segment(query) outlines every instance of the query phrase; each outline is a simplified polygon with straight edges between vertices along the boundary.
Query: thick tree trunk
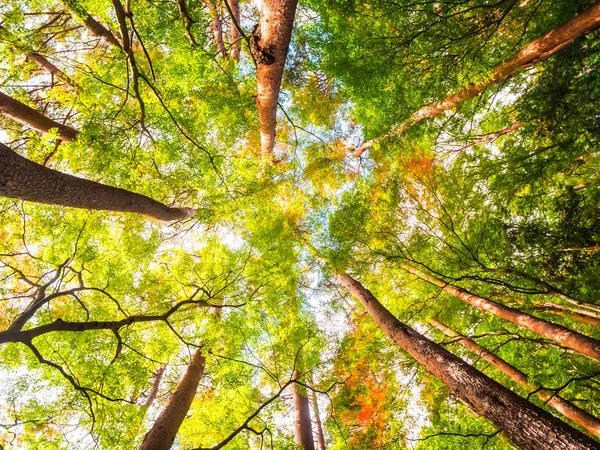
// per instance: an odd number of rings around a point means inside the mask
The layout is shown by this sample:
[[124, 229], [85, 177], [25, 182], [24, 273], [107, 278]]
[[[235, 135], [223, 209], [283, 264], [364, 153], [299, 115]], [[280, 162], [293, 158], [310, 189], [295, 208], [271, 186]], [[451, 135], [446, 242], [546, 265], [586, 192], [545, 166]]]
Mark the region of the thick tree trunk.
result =
[[257, 63], [257, 82], [258, 86], [256, 99], [260, 128], [262, 157], [266, 160], [271, 160], [275, 142], [276, 118], [278, 101], [282, 77], [292, 32], [296, 8], [298, 0], [262, 0], [260, 25], [253, 32], [254, 47], [253, 56]]
[[121, 45], [119, 41], [112, 32], [97, 21], [82, 8], [77, 2], [77, 0], [61, 0], [65, 5], [73, 17], [81, 21], [90, 34], [97, 37], [106, 42], [121, 49]]
[[[326, 450], [324, 433], [320, 416], [318, 402], [316, 394], [314, 390], [311, 393], [311, 400], [313, 408], [316, 429], [317, 439], [317, 446], [318, 450]], [[311, 378], [311, 386], [315, 385]]]
[[230, 57], [235, 60], [239, 61], [240, 57], [241, 49], [241, 40], [242, 36], [237, 27], [240, 26], [240, 15], [239, 0], [227, 0], [230, 9], [232, 14], [232, 21], [230, 29], [231, 45], [230, 53]]
[[73, 128], [55, 121], [47, 117], [38, 111], [24, 104], [1, 92], [0, 93], [0, 113], [5, 115], [38, 131], [45, 133], [49, 132], [50, 129], [57, 128], [59, 132], [60, 139], [67, 142], [73, 141], [76, 139], [79, 132]]
[[[312, 430], [309, 401], [307, 395], [306, 389], [302, 386], [296, 383], [293, 383], [293, 396], [295, 415], [295, 441], [303, 450], [314, 450], [314, 444]], [[294, 370], [292, 377], [294, 380], [298, 379], [300, 376], [299, 370]]]
[[452, 393], [466, 402], [474, 410], [489, 419], [508, 435], [517, 444], [526, 450], [554, 450], [597, 449], [598, 445], [588, 437], [494, 381], [440, 346], [398, 320], [360, 283], [347, 274], [342, 273], [335, 276], [363, 306], [375, 321], [390, 338], [448, 387]]
[[426, 118], [432, 118], [444, 112], [455, 108], [462, 103], [480, 94], [488, 88], [501, 82], [511, 77], [520, 69], [547, 58], [559, 50], [573, 42], [577, 37], [595, 30], [600, 26], [600, 3], [599, 3], [543, 36], [533, 41], [510, 58], [496, 66], [486, 80], [478, 83], [472, 83], [467, 87], [441, 101], [432, 103], [421, 108], [413, 113], [408, 120], [396, 125], [388, 132], [376, 138], [366, 142], [352, 152], [353, 156], [359, 156], [374, 144], [393, 136], [397, 136]]
[[566, 347], [574, 350], [590, 358], [600, 361], [600, 341], [581, 334], [567, 328], [536, 317], [473, 294], [461, 288], [452, 285], [440, 279], [426, 273], [408, 264], [401, 264], [402, 268], [422, 279], [436, 286], [459, 299], [483, 311], [488, 312], [556, 342]]
[[216, 6], [213, 2], [213, 0], [209, 0], [207, 3], [211, 16], [212, 20], [212, 27], [213, 35], [218, 51], [217, 55], [223, 57], [227, 54], [224, 44], [223, 37], [221, 18]]
[[462, 336], [442, 323], [432, 318], [430, 322], [448, 336], [454, 338], [464, 346], [481, 358], [488, 362], [514, 381], [530, 391], [534, 392], [537, 397], [563, 415], [595, 436], [600, 437], [600, 420], [590, 414], [550, 391], [545, 390], [530, 382], [528, 376], [524, 373], [489, 351], [471, 339]]
[[200, 380], [204, 374], [205, 358], [202, 354], [201, 349], [197, 349], [188, 368], [179, 383], [168, 404], [164, 409], [150, 430], [146, 435], [139, 449], [140, 450], [169, 450], [173, 444], [177, 433], [181, 425], [187, 414], [196, 394]]
[[103, 210], [138, 213], [161, 220], [168, 221], [183, 219], [195, 214], [195, 210], [190, 208], [170, 208], [163, 204], [148, 197], [125, 190], [82, 179], [47, 168], [22, 157], [3, 144], [0, 144], [0, 195], [13, 198], [47, 204], [54, 204], [86, 209]]

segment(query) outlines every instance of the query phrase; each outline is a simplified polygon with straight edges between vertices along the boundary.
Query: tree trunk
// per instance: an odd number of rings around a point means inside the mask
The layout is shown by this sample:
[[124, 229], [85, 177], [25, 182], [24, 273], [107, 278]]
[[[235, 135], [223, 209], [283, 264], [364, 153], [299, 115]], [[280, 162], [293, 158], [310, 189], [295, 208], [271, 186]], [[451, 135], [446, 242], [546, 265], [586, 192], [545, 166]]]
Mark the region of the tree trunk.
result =
[[[311, 400], [313, 407], [316, 429], [318, 450], [326, 450], [324, 434], [321, 420], [319, 410], [317, 397], [314, 389], [311, 393]], [[313, 381], [311, 378], [311, 386], [315, 386]]]
[[179, 12], [180, 12], [180, 16], [184, 23], [184, 28], [186, 36], [193, 47], [198, 45], [192, 33], [191, 28], [194, 22], [189, 13], [187, 9], [186, 0], [177, 0], [177, 4]]
[[588, 324], [593, 326], [600, 327], [600, 318], [594, 317], [584, 313], [580, 312], [574, 308], [569, 308], [561, 305], [550, 303], [545, 303], [540, 305], [534, 305], [533, 308], [536, 311], [545, 312], [560, 316], [569, 318], [578, 322]]
[[264, 160], [271, 160], [275, 142], [276, 118], [278, 100], [282, 77], [292, 32], [296, 8], [298, 0], [262, 0], [260, 23], [253, 33], [254, 46], [253, 55], [257, 63], [257, 96], [256, 100], [260, 127], [261, 143], [261, 154]]
[[232, 14], [232, 21], [230, 29], [231, 45], [230, 53], [230, 57], [235, 60], [239, 61], [240, 57], [241, 49], [241, 39], [242, 37], [236, 25], [240, 26], [240, 15], [239, 0], [227, 0], [230, 9]]
[[366, 288], [346, 273], [334, 275], [364, 307], [374, 320], [390, 338], [448, 387], [452, 393], [467, 402], [473, 409], [493, 422], [517, 444], [526, 450], [555, 450], [598, 449], [597, 443], [573, 428], [499, 384], [416, 331], [396, 319]]
[[218, 49], [217, 56], [225, 57], [227, 53], [224, 45], [222, 27], [221, 19], [218, 11], [216, 6], [213, 2], [213, 0], [209, 0], [207, 3], [212, 19], [212, 29], [215, 42]]
[[47, 117], [38, 111], [24, 104], [1, 92], [0, 93], [0, 113], [5, 115], [38, 131], [45, 133], [49, 132], [50, 129], [57, 128], [59, 132], [59, 136], [61, 140], [68, 142], [74, 141], [79, 133], [78, 131], [71, 127], [55, 121]]
[[0, 144], [0, 195], [17, 199], [47, 204], [54, 204], [86, 209], [118, 211], [123, 212], [134, 212], [166, 221], [185, 219], [196, 213], [193, 208], [170, 208], [163, 204], [148, 197], [122, 189], [105, 185], [59, 172], [40, 165], [20, 156], [5, 145]]
[[[293, 383], [293, 396], [295, 415], [295, 441], [303, 450], [314, 450], [314, 444], [312, 430], [309, 401], [307, 395], [306, 388], [296, 383]], [[300, 376], [299, 370], [294, 370], [292, 377], [294, 380], [298, 379]]]
[[144, 438], [139, 450], [169, 450], [173, 444], [177, 433], [188, 412], [193, 400], [194, 400], [199, 383], [204, 373], [205, 359], [200, 348], [194, 353], [191, 363], [179, 383], [169, 402]]
[[166, 366], [161, 366], [154, 375], [154, 379], [151, 391], [146, 400], [144, 404], [145, 407], [148, 408], [151, 406], [157, 397], [160, 386], [161, 381], [165, 371], [166, 371]]
[[600, 437], [600, 420], [590, 414], [550, 391], [542, 389], [537, 385], [530, 382], [526, 374], [492, 353], [471, 339], [462, 336], [442, 323], [432, 318], [430, 322], [448, 336], [454, 338], [458, 338], [457, 341], [481, 358], [488, 362], [514, 381], [528, 390], [534, 392], [537, 397], [563, 415], [595, 436]]
[[397, 136], [426, 118], [434, 117], [444, 112], [455, 108], [462, 103], [480, 94], [488, 88], [501, 82], [511, 77], [519, 70], [547, 58], [559, 50], [573, 42], [577, 37], [590, 32], [600, 27], [600, 2], [543, 36], [535, 40], [511, 57], [495, 67], [489, 77], [478, 83], [472, 83], [467, 87], [441, 101], [432, 103], [421, 108], [413, 113], [408, 120], [396, 125], [388, 132], [376, 138], [366, 142], [352, 152], [353, 156], [359, 156], [374, 144], [393, 136]]
[[119, 41], [112, 32], [97, 21], [78, 4], [76, 0], [62, 0], [62, 1], [72, 15], [77, 19], [82, 22], [89, 33], [114, 46], [121, 48], [121, 45]]
[[500, 318], [513, 323], [574, 350], [590, 358], [600, 361], [600, 341], [581, 334], [562, 326], [547, 321], [500, 304], [488, 299], [480, 297], [428, 274], [408, 264], [399, 264], [402, 268], [422, 279], [436, 286], [459, 299], [479, 309], [493, 314]]

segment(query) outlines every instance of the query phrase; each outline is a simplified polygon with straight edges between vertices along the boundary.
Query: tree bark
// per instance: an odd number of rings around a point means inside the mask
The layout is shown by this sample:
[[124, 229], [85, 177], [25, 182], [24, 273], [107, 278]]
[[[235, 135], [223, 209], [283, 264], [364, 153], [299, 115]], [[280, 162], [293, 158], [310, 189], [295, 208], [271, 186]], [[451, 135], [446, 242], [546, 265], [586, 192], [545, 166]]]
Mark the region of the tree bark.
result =
[[261, 140], [261, 154], [264, 160], [271, 160], [275, 142], [276, 118], [278, 100], [285, 63], [291, 38], [296, 8], [298, 0], [262, 0], [260, 23], [253, 33], [253, 40], [254, 44], [253, 56], [257, 64], [257, 96], [256, 100], [259, 120]]
[[[295, 441], [303, 450], [314, 450], [314, 444], [312, 430], [309, 401], [307, 395], [306, 389], [302, 386], [296, 383], [293, 383], [293, 396], [295, 415]], [[292, 379], [297, 380], [300, 376], [299, 370], [295, 370], [292, 375]]]
[[236, 25], [240, 26], [240, 15], [239, 0], [227, 0], [230, 9], [232, 14], [230, 32], [231, 42], [230, 57], [235, 60], [239, 61], [240, 57], [241, 49], [241, 41], [242, 37]]
[[77, 137], [79, 133], [76, 129], [53, 120], [47, 117], [38, 111], [24, 104], [1, 92], [0, 93], [0, 113], [5, 115], [38, 131], [45, 133], [49, 132], [52, 128], [57, 128], [59, 132], [59, 136], [61, 140], [68, 142], [74, 141]]
[[[317, 444], [318, 450], [326, 450], [324, 434], [321, 420], [319, 410], [317, 397], [314, 389], [311, 393], [311, 400], [313, 408], [316, 428], [317, 440]], [[311, 386], [315, 386], [313, 381], [311, 378]]]
[[204, 374], [205, 358], [202, 354], [201, 347], [194, 354], [191, 362], [179, 383], [169, 402], [145, 437], [139, 449], [140, 450], [169, 450], [173, 444], [177, 433], [181, 425], [187, 414], [196, 394], [200, 380]]
[[536, 311], [545, 312], [560, 316], [569, 318], [578, 322], [588, 324], [593, 326], [600, 327], [600, 318], [594, 317], [584, 313], [580, 312], [574, 308], [569, 308], [561, 305], [550, 303], [545, 303], [540, 305], [534, 305], [532, 308]]
[[196, 46], [198, 45], [192, 33], [191, 28], [194, 22], [189, 13], [187, 9], [186, 0], [177, 0], [177, 4], [181, 19], [183, 20], [185, 33], [189, 41], [192, 46]]
[[225, 57], [227, 53], [224, 45], [222, 27], [221, 18], [216, 6], [213, 2], [213, 0], [208, 0], [207, 5], [209, 9], [211, 15], [212, 21], [212, 29], [215, 42], [218, 50], [217, 56]]
[[163, 375], [166, 370], [166, 366], [161, 366], [154, 375], [154, 379], [153, 383], [152, 388], [149, 395], [144, 404], [145, 407], [148, 408], [151, 406], [157, 397], [161, 382]]
[[598, 445], [588, 437], [499, 384], [440, 346], [398, 320], [375, 298], [371, 292], [346, 273], [337, 273], [335, 276], [364, 307], [374, 320], [388, 336], [427, 370], [442, 381], [452, 393], [466, 402], [473, 409], [493, 422], [517, 444], [527, 450], [556, 450], [597, 449]]
[[448, 336], [454, 338], [464, 346], [481, 358], [488, 362], [514, 381], [528, 390], [534, 392], [537, 397], [563, 415], [595, 436], [600, 437], [600, 420], [569, 402], [558, 395], [554, 395], [552, 391], [545, 390], [530, 382], [528, 376], [518, 369], [492, 353], [485, 348], [474, 341], [459, 334], [442, 323], [432, 318], [430, 322]]
[[600, 341], [581, 334], [560, 325], [555, 324], [471, 293], [461, 288], [452, 285], [440, 279], [426, 273], [408, 264], [400, 264], [402, 268], [422, 279], [436, 286], [459, 299], [481, 310], [493, 314], [502, 319], [506, 320], [547, 338], [590, 358], [600, 361]]
[[163, 204], [146, 196], [134, 193], [126, 190], [97, 183], [59, 172], [28, 160], [19, 155], [3, 144], [0, 144], [0, 195], [12, 198], [46, 204], [52, 204], [87, 209], [138, 213], [161, 220], [168, 221], [184, 219], [196, 213], [193, 208], [170, 208]]
[[90, 34], [110, 44], [119, 48], [122, 48], [120, 42], [110, 30], [97, 21], [78, 4], [76, 0], [61, 0], [73, 17], [81, 21]]
[[571, 43], [578, 37], [600, 28], [600, 2], [580, 14], [524, 47], [517, 53], [495, 67], [489, 77], [484, 81], [477, 83], [472, 83], [468, 86], [440, 101], [429, 104], [414, 112], [409, 119], [396, 125], [386, 133], [361, 145], [351, 153], [355, 156], [359, 156], [369, 148], [387, 138], [400, 135], [409, 128], [425, 119], [434, 117], [444, 112], [455, 108], [462, 103], [480, 94], [488, 88], [501, 82], [515, 75], [518, 70], [545, 59]]

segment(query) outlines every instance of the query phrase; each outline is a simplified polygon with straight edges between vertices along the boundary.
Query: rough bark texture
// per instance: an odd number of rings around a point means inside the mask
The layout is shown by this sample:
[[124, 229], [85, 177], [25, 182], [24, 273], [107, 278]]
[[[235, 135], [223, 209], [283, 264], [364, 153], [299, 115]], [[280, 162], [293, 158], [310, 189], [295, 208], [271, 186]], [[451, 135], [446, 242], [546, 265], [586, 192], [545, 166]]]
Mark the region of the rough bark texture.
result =
[[373, 296], [371, 292], [350, 276], [344, 273], [336, 274], [336, 278], [359, 300], [374, 320], [390, 338], [448, 387], [452, 393], [462, 399], [474, 410], [489, 419], [508, 435], [517, 444], [526, 450], [554, 450], [599, 449], [598, 445], [588, 437], [494, 381], [440, 346], [398, 320]]
[[[309, 402], [305, 388], [294, 382], [293, 387], [293, 398], [295, 414], [295, 441], [303, 450], [314, 450], [314, 445], [310, 412], [310, 407]], [[292, 376], [294, 380], [298, 379], [300, 376], [299, 370], [295, 370]]]
[[297, 4], [297, 0], [262, 0], [260, 24], [253, 32], [254, 49], [252, 54], [257, 63], [257, 107], [260, 127], [261, 143], [261, 153], [264, 159], [269, 160], [272, 154], [275, 142], [276, 118], [277, 107], [282, 77], [289, 46]]
[[479, 83], [472, 83], [467, 87], [441, 101], [432, 103], [421, 108], [413, 113], [408, 120], [394, 126], [390, 131], [379, 137], [366, 142], [351, 153], [355, 156], [359, 156], [374, 144], [390, 137], [400, 135], [407, 129], [427, 118], [435, 117], [445, 111], [452, 110], [462, 103], [480, 94], [488, 88], [501, 82], [511, 77], [520, 69], [547, 58], [572, 42], [579, 36], [590, 32], [600, 27], [600, 2], [543, 36], [535, 40], [523, 48], [517, 53], [494, 68], [489, 78]]
[[200, 380], [204, 374], [205, 358], [202, 353], [200, 348], [194, 354], [191, 362], [179, 383], [168, 404], [164, 409], [150, 430], [146, 435], [139, 449], [140, 450], [169, 450], [173, 444], [177, 433], [188, 412], [196, 393]]
[[540, 386], [530, 382], [527, 375], [518, 369], [492, 353], [482, 346], [470, 339], [462, 336], [442, 323], [432, 318], [430, 322], [445, 334], [450, 337], [457, 338], [457, 341], [481, 358], [488, 362], [514, 381], [530, 391], [534, 392], [537, 397], [553, 408], [564, 416], [585, 429], [595, 436], [600, 437], [600, 420], [561, 397], [548, 390], [540, 389]]
[[207, 3], [211, 16], [212, 20], [212, 27], [213, 35], [218, 51], [217, 55], [223, 57], [227, 54], [224, 44], [223, 37], [221, 18], [216, 6], [212, 0], [209, 0]]
[[461, 288], [449, 284], [442, 280], [425, 273], [414, 267], [407, 264], [401, 264], [402, 268], [422, 279], [436, 286], [459, 299], [479, 309], [493, 314], [500, 318], [504, 319], [565, 346], [593, 359], [600, 361], [600, 341], [581, 334], [567, 328], [536, 317], [473, 294]]
[[[241, 40], [242, 36], [237, 27], [233, 22], [230, 28], [231, 46], [230, 53], [230, 57], [235, 60], [239, 61], [240, 57], [241, 49]], [[239, 0], [227, 0], [230, 9], [232, 14], [232, 21], [236, 22], [239, 27], [240, 23], [240, 15]]]
[[47, 117], [38, 111], [24, 104], [1, 92], [0, 93], [0, 113], [5, 115], [34, 129], [41, 132], [46, 133], [51, 129], [58, 128], [60, 139], [67, 142], [73, 141], [76, 139], [79, 132], [73, 128], [55, 121]]
[[163, 204], [148, 197], [125, 190], [90, 181], [56, 171], [40, 165], [20, 156], [5, 145], [0, 144], [0, 195], [13, 198], [47, 204], [54, 204], [86, 209], [105, 210], [137, 213], [167, 221], [183, 219], [195, 214], [195, 210], [190, 208], [170, 208]]

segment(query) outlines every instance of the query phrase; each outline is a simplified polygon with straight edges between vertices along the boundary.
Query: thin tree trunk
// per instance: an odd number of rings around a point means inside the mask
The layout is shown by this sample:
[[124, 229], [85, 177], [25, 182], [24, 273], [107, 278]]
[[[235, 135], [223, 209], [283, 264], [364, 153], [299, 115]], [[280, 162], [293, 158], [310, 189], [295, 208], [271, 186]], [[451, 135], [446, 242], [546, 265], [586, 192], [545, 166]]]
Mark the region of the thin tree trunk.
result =
[[180, 13], [180, 17], [181, 17], [184, 23], [184, 27], [185, 33], [189, 41], [192, 46], [196, 46], [198, 45], [191, 31], [191, 28], [194, 22], [189, 13], [187, 9], [186, 0], [177, 0], [177, 5]]
[[241, 41], [242, 37], [236, 25], [240, 26], [240, 15], [239, 0], [227, 0], [230, 9], [232, 14], [230, 32], [231, 42], [230, 57], [235, 60], [239, 61], [240, 57], [241, 49]]
[[148, 197], [122, 189], [105, 185], [59, 172], [28, 160], [19, 155], [3, 144], [0, 144], [0, 195], [17, 199], [47, 204], [54, 204], [86, 209], [118, 211], [123, 212], [134, 212], [166, 221], [185, 219], [196, 213], [193, 208], [170, 208], [163, 204]]
[[[314, 444], [312, 430], [309, 401], [307, 395], [306, 389], [302, 386], [296, 383], [293, 383], [293, 396], [295, 415], [295, 441], [303, 450], [314, 450]], [[293, 373], [292, 378], [296, 381], [300, 376], [300, 372], [296, 369]]]
[[598, 445], [588, 437], [499, 384], [440, 346], [398, 320], [364, 286], [347, 274], [338, 272], [335, 276], [364, 307], [374, 320], [390, 338], [448, 387], [452, 393], [467, 402], [470, 407], [493, 422], [517, 444], [526, 450], [556, 450], [597, 449]]
[[261, 143], [261, 154], [264, 160], [271, 160], [275, 142], [276, 120], [277, 107], [283, 72], [290, 42], [297, 4], [297, 0], [262, 0], [260, 23], [253, 33], [253, 39], [255, 46], [253, 56], [257, 64], [257, 96], [256, 100], [260, 127]]
[[545, 303], [541, 305], [534, 305], [533, 309], [537, 311], [550, 313], [556, 315], [569, 318], [578, 322], [591, 325], [593, 326], [600, 327], [600, 319], [583, 313], [579, 312], [573, 308], [564, 307], [564, 306], [551, 303]]
[[502, 319], [506, 320], [572, 349], [590, 358], [600, 361], [600, 341], [581, 334], [562, 326], [547, 321], [500, 304], [488, 299], [473, 294], [461, 288], [452, 285], [440, 279], [426, 273], [408, 264], [400, 264], [402, 268], [422, 279], [436, 286], [459, 299], [479, 309], [493, 314]]
[[38, 111], [24, 104], [1, 92], [0, 93], [0, 113], [5, 115], [38, 131], [45, 133], [49, 132], [50, 129], [57, 128], [59, 132], [60, 139], [67, 142], [74, 141], [79, 133], [76, 129], [53, 120], [47, 117]]
[[471, 339], [462, 336], [442, 323], [434, 319], [430, 319], [430, 322], [448, 336], [454, 338], [464, 346], [481, 358], [488, 362], [514, 381], [528, 390], [534, 392], [537, 397], [563, 415], [595, 436], [600, 437], [600, 420], [561, 397], [548, 390], [540, 389], [540, 386], [530, 382], [528, 376], [518, 369], [492, 353]]
[[[314, 415], [316, 428], [318, 450], [326, 450], [324, 434], [318, 406], [318, 400], [314, 389], [311, 393], [311, 400], [313, 408]], [[311, 386], [314, 387], [314, 382], [311, 376]]]
[[533, 64], [550, 56], [571, 43], [578, 37], [600, 27], [600, 2], [543, 36], [535, 40], [508, 59], [496, 66], [486, 80], [478, 83], [472, 83], [467, 87], [445, 98], [444, 100], [427, 105], [414, 112], [409, 119], [396, 125], [388, 132], [376, 138], [366, 142], [352, 152], [353, 156], [359, 156], [374, 144], [393, 136], [397, 136], [426, 118], [432, 118], [444, 112], [455, 108], [462, 103], [480, 94], [488, 88], [501, 82], [513, 76], [518, 70]]
[[510, 133], [514, 131], [523, 127], [523, 124], [517, 122], [499, 131], [477, 136], [470, 142], [457, 150], [455, 151], [462, 151], [467, 149], [475, 145], [492, 141], [502, 136]]
[[200, 380], [204, 374], [205, 358], [202, 354], [202, 349], [198, 348], [194, 354], [191, 362], [179, 383], [169, 402], [144, 438], [139, 450], [169, 450], [173, 444], [177, 433], [181, 425], [187, 414], [196, 394]]
[[145, 407], [148, 408], [151, 406], [157, 397], [164, 372], [166, 371], [166, 366], [161, 366], [154, 375], [154, 379], [153, 383], [152, 388], [149, 395], [144, 404]]
[[224, 45], [222, 27], [221, 18], [216, 6], [213, 2], [213, 0], [208, 0], [207, 5], [209, 9], [212, 19], [212, 29], [215, 42], [217, 46], [218, 50], [217, 56], [225, 57], [227, 53]]
[[120, 42], [110, 30], [98, 22], [77, 3], [77, 0], [62, 0], [63, 4], [67, 7], [72, 16], [81, 21], [89, 33], [114, 46], [121, 48]]

